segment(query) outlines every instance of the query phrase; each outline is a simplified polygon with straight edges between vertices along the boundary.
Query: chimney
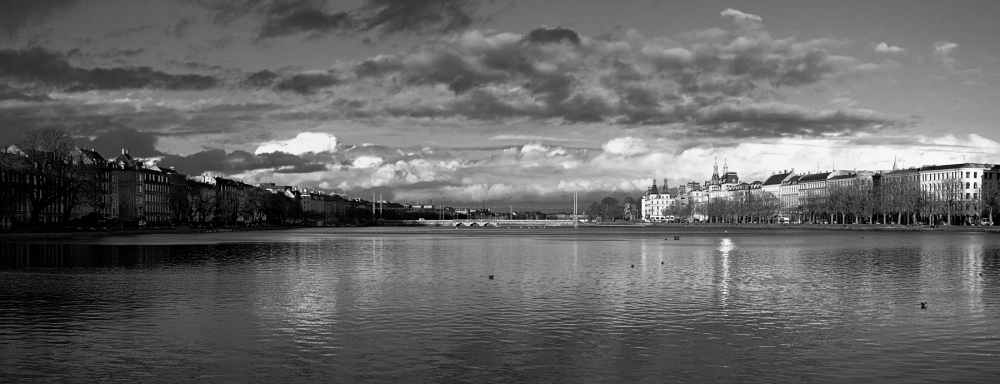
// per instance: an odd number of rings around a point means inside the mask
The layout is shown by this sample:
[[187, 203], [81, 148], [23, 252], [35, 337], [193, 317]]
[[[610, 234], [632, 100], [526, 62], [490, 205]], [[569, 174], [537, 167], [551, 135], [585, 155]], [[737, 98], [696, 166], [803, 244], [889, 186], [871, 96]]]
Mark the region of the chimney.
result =
[[126, 149], [122, 148], [122, 155], [123, 155], [127, 154]]

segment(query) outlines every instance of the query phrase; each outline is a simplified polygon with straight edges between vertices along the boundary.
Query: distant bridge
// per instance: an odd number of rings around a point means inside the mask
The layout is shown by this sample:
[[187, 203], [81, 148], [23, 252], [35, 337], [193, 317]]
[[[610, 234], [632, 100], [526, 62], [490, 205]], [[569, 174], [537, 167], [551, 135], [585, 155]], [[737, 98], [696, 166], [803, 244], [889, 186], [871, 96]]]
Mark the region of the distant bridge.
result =
[[414, 226], [427, 226], [476, 227], [535, 227], [574, 226], [574, 220], [509, 220], [505, 219], [493, 220], [472, 220], [466, 219], [464, 220], [388, 220], [381, 222], [387, 225]]

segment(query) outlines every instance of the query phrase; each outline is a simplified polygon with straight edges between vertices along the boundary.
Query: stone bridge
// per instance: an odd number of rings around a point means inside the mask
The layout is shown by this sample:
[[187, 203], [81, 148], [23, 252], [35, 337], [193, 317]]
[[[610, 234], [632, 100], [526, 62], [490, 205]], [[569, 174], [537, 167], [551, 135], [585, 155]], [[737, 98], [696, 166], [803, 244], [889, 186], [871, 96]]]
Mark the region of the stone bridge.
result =
[[382, 222], [386, 225], [417, 226], [439, 226], [462, 227], [501, 227], [506, 228], [511, 227], [515, 228], [520, 227], [543, 227], [566, 226], [574, 226], [574, 220], [509, 220], [505, 219], [493, 220], [467, 220], [387, 220]]

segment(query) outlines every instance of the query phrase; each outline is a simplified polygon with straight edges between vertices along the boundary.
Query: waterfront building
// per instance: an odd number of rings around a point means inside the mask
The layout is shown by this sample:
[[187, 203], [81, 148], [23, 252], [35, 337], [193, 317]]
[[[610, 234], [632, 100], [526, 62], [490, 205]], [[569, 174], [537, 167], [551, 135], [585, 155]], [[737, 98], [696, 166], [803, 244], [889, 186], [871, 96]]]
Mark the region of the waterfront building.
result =
[[767, 178], [762, 184], [761, 191], [768, 193], [779, 199], [781, 194], [780, 189], [783, 183], [794, 176], [794, 168], [790, 171], [783, 170], [779, 173], [774, 174]]
[[667, 179], [664, 177], [662, 189], [657, 188], [654, 178], [652, 186], [647, 189], [646, 193], [642, 197], [640, 202], [641, 208], [642, 220], [648, 222], [663, 222], [667, 220], [667, 215], [666, 210], [674, 206], [674, 202], [668, 190]]
[[130, 156], [127, 149], [123, 149], [122, 154], [112, 160], [113, 166], [113, 178], [117, 181], [118, 193], [117, 200], [119, 219], [129, 222], [133, 222], [143, 225], [143, 221], [145, 214], [145, 197], [143, 176], [141, 170], [143, 163]]
[[244, 224], [256, 221], [257, 208], [250, 204], [252, 201], [252, 193], [255, 187], [240, 181], [228, 179], [221, 177], [215, 177], [215, 194], [216, 204], [215, 215], [218, 220], [225, 224], [231, 225], [236, 224]]
[[929, 217], [931, 223], [953, 224], [960, 223], [966, 224], [977, 223], [982, 211], [981, 202], [984, 178], [988, 175], [992, 176], [995, 165], [979, 163], [964, 163], [960, 164], [936, 165], [921, 167], [919, 171], [920, 190], [925, 198], [925, 215]]
[[822, 172], [819, 173], [803, 175], [799, 180], [798, 202], [803, 214], [809, 215], [809, 221], [816, 222], [816, 216], [826, 212], [827, 180], [832, 174], [831, 172]]
[[875, 172], [869, 171], [855, 171], [844, 174], [832, 176], [827, 180], [827, 195], [829, 199], [827, 209], [835, 223], [838, 218], [840, 224], [846, 223], [849, 215], [855, 224], [867, 220], [870, 213], [874, 210], [873, 199], [873, 191]]
[[143, 182], [144, 221], [148, 224], [157, 225], [161, 225], [169, 222], [171, 217], [169, 202], [170, 198], [171, 186], [167, 176], [162, 173], [161, 168], [154, 166], [144, 167], [139, 171]]
[[713, 163], [713, 174], [711, 179], [706, 182], [706, 188], [709, 200], [720, 199], [727, 199], [731, 198], [729, 190], [739, 184], [739, 179], [737, 173], [728, 171], [728, 165], [726, 161], [724, 164], [722, 177], [719, 175], [717, 163]]
[[884, 223], [911, 224], [916, 221], [916, 211], [919, 207], [921, 198], [919, 169], [914, 168], [896, 169], [882, 173], [878, 193], [879, 204], [884, 217]]
[[779, 198], [781, 202], [781, 214], [797, 222], [801, 220], [800, 214], [801, 212], [801, 207], [799, 203], [799, 181], [802, 177], [799, 175], [791, 175], [780, 184], [779, 191]]

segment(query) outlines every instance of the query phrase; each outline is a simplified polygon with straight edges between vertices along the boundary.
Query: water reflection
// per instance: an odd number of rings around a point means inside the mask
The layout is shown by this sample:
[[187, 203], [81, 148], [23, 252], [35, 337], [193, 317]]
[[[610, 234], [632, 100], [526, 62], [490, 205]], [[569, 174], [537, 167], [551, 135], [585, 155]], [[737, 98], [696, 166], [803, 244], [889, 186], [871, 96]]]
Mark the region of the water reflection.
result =
[[[329, 381], [333, 382], [576, 381], [634, 382], [666, 377], [695, 382], [856, 381], [989, 381], [1000, 372], [993, 362], [1000, 340], [995, 335], [1000, 299], [1000, 240], [992, 235], [826, 232], [684, 231], [681, 241], [667, 240], [653, 229], [509, 231], [346, 231], [332, 233], [304, 230], [289, 233], [296, 241], [274, 237], [229, 243], [203, 238], [193, 244], [0, 244], [0, 351], [6, 358], [3, 373], [17, 382], [45, 376], [56, 381], [106, 379], [148, 381], [150, 377], [188, 377], [209, 381]], [[929, 310], [919, 310], [919, 301], [930, 302]]]
[[0, 243], [0, 268], [59, 268], [82, 267], [113, 267], [146, 266], [165, 262], [171, 255], [171, 248], [167, 246], [145, 245], [111, 246], [80, 244], [40, 244], [18, 243]]
[[980, 234], [970, 235], [967, 242], [966, 240], [962, 268], [962, 274], [965, 279], [965, 287], [968, 292], [969, 303], [968, 304], [969, 308], [978, 312], [982, 310], [983, 304], [982, 300], [983, 290], [983, 277], [982, 279], [984, 249]]
[[721, 302], [724, 308], [727, 304], [727, 301], [729, 297], [730, 273], [729, 272], [729, 253], [737, 248], [730, 238], [723, 238], [720, 243], [717, 249], [720, 251], [722, 258], [722, 270], [721, 295]]

